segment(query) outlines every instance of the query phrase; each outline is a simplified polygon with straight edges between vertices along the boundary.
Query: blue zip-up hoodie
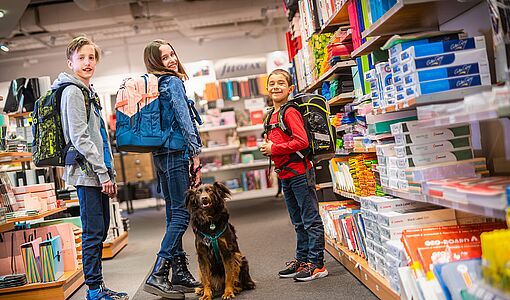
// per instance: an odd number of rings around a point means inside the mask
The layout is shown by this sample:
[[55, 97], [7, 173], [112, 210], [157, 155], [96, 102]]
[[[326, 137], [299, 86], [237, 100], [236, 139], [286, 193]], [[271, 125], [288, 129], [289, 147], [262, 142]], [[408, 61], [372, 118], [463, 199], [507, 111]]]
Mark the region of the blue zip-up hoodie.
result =
[[168, 75], [164, 75], [159, 78], [159, 83], [158, 87], [160, 95], [159, 97], [162, 107], [162, 126], [164, 131], [171, 128], [172, 133], [162, 149], [157, 151], [158, 152], [169, 150], [185, 150], [191, 158], [201, 153], [202, 146], [199, 137], [198, 131], [190, 113], [188, 102], [183, 81], [176, 76]]

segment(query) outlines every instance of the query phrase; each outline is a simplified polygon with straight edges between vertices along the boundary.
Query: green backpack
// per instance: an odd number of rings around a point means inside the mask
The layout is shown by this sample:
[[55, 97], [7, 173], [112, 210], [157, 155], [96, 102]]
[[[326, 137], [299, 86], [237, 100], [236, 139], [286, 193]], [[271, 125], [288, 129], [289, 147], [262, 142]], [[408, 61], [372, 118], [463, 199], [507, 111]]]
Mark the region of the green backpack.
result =
[[91, 107], [88, 92], [84, 87], [71, 83], [67, 83], [57, 88], [49, 90], [46, 94], [40, 97], [35, 103], [34, 110], [32, 114], [32, 130], [34, 138], [32, 148], [33, 163], [38, 167], [64, 166], [66, 154], [71, 146], [71, 142], [67, 143], [65, 141], [61, 117], [61, 99], [63, 90], [70, 85], [74, 85], [80, 88], [84, 96], [87, 113], [87, 123], [88, 121]]

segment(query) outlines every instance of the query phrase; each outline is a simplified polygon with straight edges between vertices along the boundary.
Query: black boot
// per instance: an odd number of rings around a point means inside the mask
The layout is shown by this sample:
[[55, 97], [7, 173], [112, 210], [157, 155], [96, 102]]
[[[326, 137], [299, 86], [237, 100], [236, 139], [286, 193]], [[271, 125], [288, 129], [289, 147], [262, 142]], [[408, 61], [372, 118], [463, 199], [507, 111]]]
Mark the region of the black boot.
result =
[[185, 293], [190, 293], [194, 292], [196, 288], [201, 286], [200, 282], [194, 279], [194, 278], [190, 272], [187, 267], [188, 262], [186, 257], [187, 256], [184, 255], [180, 256], [174, 257], [172, 264], [172, 283], [175, 289], [181, 291]]
[[143, 290], [149, 293], [162, 297], [170, 299], [185, 299], [185, 295], [181, 292], [174, 289], [171, 282], [168, 279], [171, 262], [162, 257], [158, 257], [151, 273], [147, 279], [144, 285]]

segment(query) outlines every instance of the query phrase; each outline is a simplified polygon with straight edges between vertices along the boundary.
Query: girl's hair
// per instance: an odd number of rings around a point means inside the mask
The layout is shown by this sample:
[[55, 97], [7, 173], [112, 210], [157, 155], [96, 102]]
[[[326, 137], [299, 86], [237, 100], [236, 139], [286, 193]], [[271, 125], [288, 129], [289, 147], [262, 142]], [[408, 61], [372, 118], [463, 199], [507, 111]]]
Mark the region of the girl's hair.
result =
[[85, 36], [80, 36], [76, 37], [68, 43], [66, 50], [66, 56], [70, 61], [74, 53], [86, 45], [90, 45], [94, 47], [96, 61], [99, 62], [101, 49], [91, 40]]
[[292, 80], [291, 76], [289, 72], [283, 69], [275, 69], [269, 74], [266, 85], [268, 85], [270, 77], [273, 75], [283, 75], [285, 78], [289, 86], [293, 85], [292, 84]]
[[[188, 79], [187, 73], [185, 72], [184, 68], [179, 59], [174, 49], [170, 43], [164, 40], [154, 40], [147, 44], [144, 50], [144, 60], [147, 71], [149, 73], [157, 75], [171, 74], [177, 76], [183, 80]], [[165, 67], [161, 59], [161, 53], [159, 49], [161, 45], [168, 45], [174, 52], [177, 58], [177, 64], [178, 68], [177, 72], [176, 72]]]

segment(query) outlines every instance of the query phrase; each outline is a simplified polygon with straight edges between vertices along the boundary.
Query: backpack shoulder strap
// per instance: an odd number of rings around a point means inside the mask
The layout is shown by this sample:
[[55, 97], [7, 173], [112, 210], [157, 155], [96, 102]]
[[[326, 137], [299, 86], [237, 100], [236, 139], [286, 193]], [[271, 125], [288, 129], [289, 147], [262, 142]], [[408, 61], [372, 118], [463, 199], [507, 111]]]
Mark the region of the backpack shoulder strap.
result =
[[56, 98], [58, 102], [58, 110], [60, 113], [60, 106], [62, 94], [65, 88], [66, 88], [71, 85], [73, 85], [77, 87], [81, 90], [84, 97], [85, 105], [86, 108], [87, 124], [90, 118], [91, 104], [91, 100], [88, 92], [85, 88], [74, 83], [69, 83], [64, 84], [60, 86], [59, 87], [56, 92]]
[[263, 126], [264, 124], [264, 130], [262, 134], [262, 138], [268, 134], [269, 132], [270, 131], [279, 126], [271, 125], [270, 126], [270, 122], [273, 112], [274, 114], [274, 107], [271, 107], [265, 116]]
[[299, 107], [296, 103], [292, 102], [288, 102], [281, 106], [279, 113], [278, 118], [279, 127], [283, 130], [282, 131], [289, 136], [292, 136], [292, 132], [291, 131], [285, 123], [284, 120], [285, 112], [286, 112], [288, 108], [292, 107], [298, 110], [299, 112]]

